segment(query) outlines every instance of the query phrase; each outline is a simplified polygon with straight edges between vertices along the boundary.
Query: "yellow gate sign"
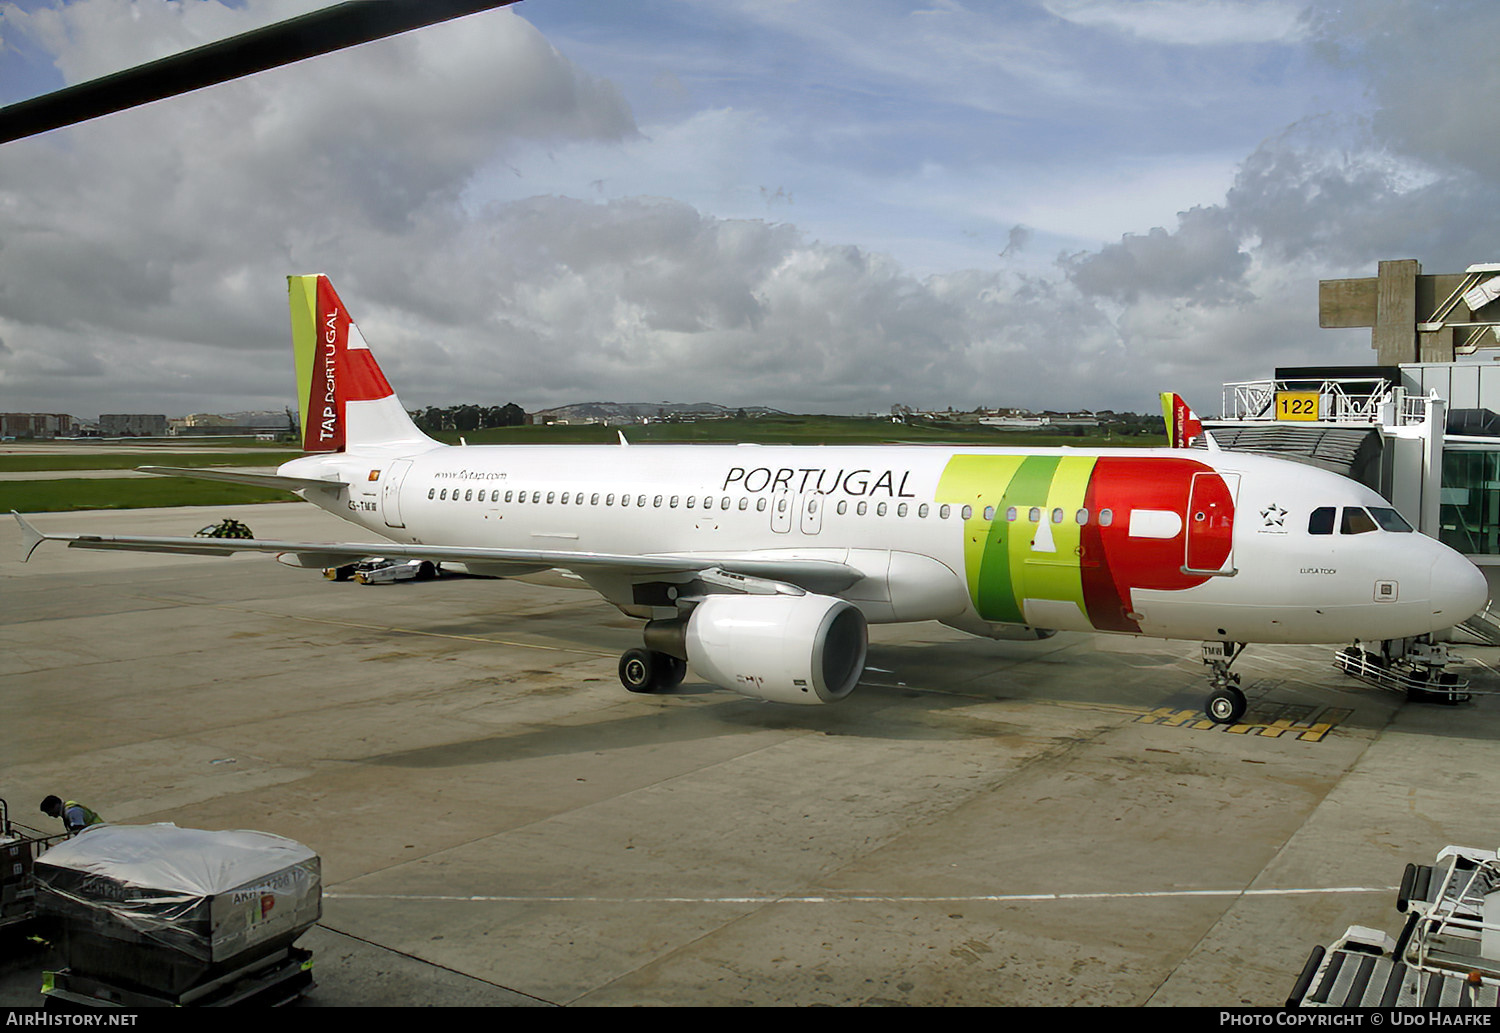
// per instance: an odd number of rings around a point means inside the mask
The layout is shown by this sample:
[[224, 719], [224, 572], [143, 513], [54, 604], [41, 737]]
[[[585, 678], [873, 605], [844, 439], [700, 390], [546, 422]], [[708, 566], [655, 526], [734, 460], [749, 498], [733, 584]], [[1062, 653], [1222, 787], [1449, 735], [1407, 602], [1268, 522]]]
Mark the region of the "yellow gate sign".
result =
[[1276, 395], [1275, 418], [1280, 421], [1316, 421], [1319, 417], [1319, 393], [1315, 391], [1278, 391]]

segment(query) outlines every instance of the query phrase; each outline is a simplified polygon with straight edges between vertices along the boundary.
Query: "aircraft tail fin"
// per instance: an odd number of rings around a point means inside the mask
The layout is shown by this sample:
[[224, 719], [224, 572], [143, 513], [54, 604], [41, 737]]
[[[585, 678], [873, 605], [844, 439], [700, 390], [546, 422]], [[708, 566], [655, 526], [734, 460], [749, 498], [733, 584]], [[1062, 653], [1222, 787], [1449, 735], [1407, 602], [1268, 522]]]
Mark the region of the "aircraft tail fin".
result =
[[386, 379], [359, 330], [325, 275], [288, 276], [293, 348], [297, 374], [304, 451], [311, 453], [356, 451], [362, 448], [436, 444], [415, 426]]
[[1161, 392], [1161, 400], [1169, 448], [1188, 448], [1196, 437], [1205, 434], [1204, 429], [1198, 418], [1179, 395], [1171, 392]]

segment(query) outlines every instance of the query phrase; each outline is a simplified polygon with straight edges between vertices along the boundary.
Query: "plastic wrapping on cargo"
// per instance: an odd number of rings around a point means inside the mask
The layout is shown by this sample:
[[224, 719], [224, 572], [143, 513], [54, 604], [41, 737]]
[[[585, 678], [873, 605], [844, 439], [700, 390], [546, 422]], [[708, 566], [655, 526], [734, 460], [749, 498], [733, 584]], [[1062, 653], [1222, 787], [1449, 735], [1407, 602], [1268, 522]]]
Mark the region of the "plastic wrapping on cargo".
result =
[[97, 825], [51, 849], [35, 861], [39, 909], [93, 935], [130, 942], [145, 942], [207, 962], [218, 962], [276, 940], [288, 941], [317, 921], [321, 912], [320, 859], [304, 845], [282, 837], [251, 831], [204, 831], [156, 823], [147, 826]]

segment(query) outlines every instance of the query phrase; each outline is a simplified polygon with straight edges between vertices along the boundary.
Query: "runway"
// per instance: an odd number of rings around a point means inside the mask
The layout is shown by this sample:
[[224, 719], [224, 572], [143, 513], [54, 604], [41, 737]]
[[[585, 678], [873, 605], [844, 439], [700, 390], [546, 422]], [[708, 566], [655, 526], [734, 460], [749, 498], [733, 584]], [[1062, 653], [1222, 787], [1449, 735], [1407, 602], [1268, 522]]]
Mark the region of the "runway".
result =
[[[258, 556], [226, 559], [89, 552], [46, 544], [23, 566], [16, 523], [0, 521], [0, 792], [20, 820], [40, 825], [35, 803], [52, 791], [87, 803], [111, 821], [264, 830], [305, 842], [323, 857], [324, 920], [301, 941], [315, 951], [317, 987], [302, 1005], [1281, 1005], [1310, 949], [1357, 923], [1395, 931], [1394, 890], [1407, 861], [1427, 862], [1447, 842], [1494, 847], [1500, 702], [1489, 696], [1460, 707], [1416, 706], [1338, 675], [1329, 649], [1252, 647], [1238, 663], [1252, 707], [1244, 726], [1225, 729], [1196, 721], [1205, 685], [1196, 643], [1064, 634], [1036, 643], [978, 641], [934, 624], [873, 628], [869, 670], [851, 698], [828, 708], [789, 708], [752, 701], [692, 680], [666, 695], [632, 696], [615, 679], [618, 653], [639, 643], [639, 627], [582, 588], [462, 577], [373, 587], [331, 582]], [[349, 539], [349, 526], [303, 503], [36, 516], [42, 530], [184, 535], [227, 515], [247, 522], [261, 538]], [[0, 1004], [37, 1003], [30, 957], [4, 965]], [[1464, 648], [1483, 687], [1496, 688], [1494, 648]]]

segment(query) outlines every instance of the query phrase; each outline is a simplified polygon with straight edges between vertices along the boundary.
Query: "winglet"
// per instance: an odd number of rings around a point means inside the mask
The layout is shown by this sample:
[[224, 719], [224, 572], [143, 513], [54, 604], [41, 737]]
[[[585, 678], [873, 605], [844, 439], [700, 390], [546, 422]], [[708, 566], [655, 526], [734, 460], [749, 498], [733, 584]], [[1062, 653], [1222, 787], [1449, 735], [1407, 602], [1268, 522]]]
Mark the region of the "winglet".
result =
[[30, 524], [17, 512], [12, 510], [12, 514], [20, 525], [22, 536], [23, 553], [21, 562], [28, 562], [35, 549], [48, 538]]
[[617, 430], [617, 432], [620, 446], [628, 446], [629, 444], [622, 430]]

